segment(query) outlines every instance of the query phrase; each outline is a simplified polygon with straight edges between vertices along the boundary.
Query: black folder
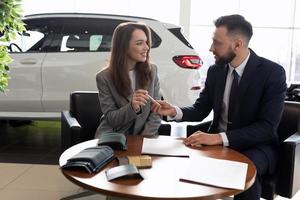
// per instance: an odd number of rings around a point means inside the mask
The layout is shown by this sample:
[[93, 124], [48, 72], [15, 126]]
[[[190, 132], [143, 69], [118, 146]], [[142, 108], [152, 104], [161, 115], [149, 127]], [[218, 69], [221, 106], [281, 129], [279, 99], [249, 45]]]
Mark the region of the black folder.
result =
[[69, 159], [68, 160], [66, 164], [62, 166], [63, 169], [78, 170], [83, 170], [89, 173], [94, 173], [99, 169], [103, 167], [115, 158], [113, 149], [111, 147], [107, 146], [95, 146], [97, 147], [93, 147], [85, 149], [80, 152]]
[[112, 132], [108, 132], [106, 133], [102, 133], [99, 138], [98, 144], [99, 146], [104, 145], [110, 146], [112, 149], [117, 150], [127, 150], [127, 140], [125, 135], [123, 134], [125, 133]]

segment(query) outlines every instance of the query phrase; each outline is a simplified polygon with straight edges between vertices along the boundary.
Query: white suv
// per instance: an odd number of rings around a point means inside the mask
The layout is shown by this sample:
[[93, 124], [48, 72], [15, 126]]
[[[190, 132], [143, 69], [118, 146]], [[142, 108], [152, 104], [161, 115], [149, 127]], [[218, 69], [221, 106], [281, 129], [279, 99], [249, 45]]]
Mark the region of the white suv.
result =
[[202, 64], [201, 59], [181, 33], [181, 28], [174, 25], [162, 23], [153, 19], [113, 15], [60, 13], [62, 14], [37, 14], [24, 17], [27, 31], [9, 45], [10, 53], [14, 61], [10, 64], [10, 71], [9, 90], [6, 95], [0, 95], [0, 118], [22, 119], [50, 118], [59, 119], [61, 111], [69, 109], [69, 95], [72, 91], [85, 90], [97, 90], [95, 76], [98, 71], [108, 63], [112, 32], [119, 23], [127, 21], [141, 21], [145, 23], [151, 28], [153, 45], [151, 51], [151, 60], [157, 64], [163, 98], [174, 104], [181, 106], [190, 105], [200, 93], [200, 76], [199, 69]]

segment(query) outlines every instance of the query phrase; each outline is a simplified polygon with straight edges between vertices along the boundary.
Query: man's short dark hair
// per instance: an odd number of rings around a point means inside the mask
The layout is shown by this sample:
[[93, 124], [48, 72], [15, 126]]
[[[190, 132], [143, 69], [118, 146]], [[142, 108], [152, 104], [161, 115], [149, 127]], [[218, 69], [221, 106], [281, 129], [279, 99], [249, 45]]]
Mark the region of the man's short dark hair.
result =
[[218, 19], [214, 21], [214, 23], [217, 28], [221, 26], [225, 26], [230, 34], [239, 34], [245, 36], [248, 40], [248, 42], [251, 38], [253, 34], [252, 26], [248, 21], [247, 22], [243, 16], [235, 14], [236, 15], [232, 15], [222, 16], [218, 18]]

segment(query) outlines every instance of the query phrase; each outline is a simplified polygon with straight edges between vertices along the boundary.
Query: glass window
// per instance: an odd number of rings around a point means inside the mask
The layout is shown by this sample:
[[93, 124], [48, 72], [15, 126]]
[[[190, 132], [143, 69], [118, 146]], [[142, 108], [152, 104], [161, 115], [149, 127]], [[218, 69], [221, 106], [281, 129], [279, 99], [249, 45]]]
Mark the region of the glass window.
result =
[[91, 35], [90, 40], [90, 46], [89, 44], [90, 48], [90, 51], [97, 51], [98, 48], [102, 42], [103, 36], [104, 35]]
[[[22, 35], [17, 35], [16, 39], [10, 42], [9, 51], [12, 52], [23, 52], [36, 51], [31, 48], [34, 46], [34, 45], [39, 43], [39, 41], [43, 41], [42, 40], [45, 36], [45, 34], [38, 31], [29, 31], [31, 30], [27, 31]], [[36, 50], [38, 50], [37, 48]]]
[[77, 18], [64, 18], [64, 27], [61, 35], [56, 37], [58, 42], [53, 44], [53, 46], [59, 46], [59, 51], [78, 51], [82, 52], [93, 51], [110, 51], [111, 45], [111, 37], [116, 26], [123, 21], [118, 20], [106, 19]]
[[299, 29], [300, 29], [300, 5], [299, 1], [297, 1], [295, 0], [295, 19], [294, 17], [295, 22], [294, 26]]
[[[33, 19], [25, 21], [27, 30], [23, 35], [19, 35], [11, 44], [7, 44], [10, 48], [10, 52], [59, 52], [74, 51], [78, 52], [101, 51], [106, 52], [110, 51], [111, 47], [112, 34], [117, 25], [126, 21], [112, 19], [90, 18], [53, 18]], [[152, 29], [152, 48], [158, 47], [161, 43], [161, 39]]]
[[292, 82], [295, 82], [300, 83], [300, 29], [296, 29], [298, 30], [295, 30], [294, 35], [295, 38], [294, 39], [294, 56], [293, 60], [295, 64], [294, 65], [292, 69], [292, 73], [291, 73], [293, 78]]
[[47, 51], [52, 39], [52, 36], [56, 34], [60, 31], [60, 28], [59, 23], [51, 19], [32, 19], [30, 20], [25, 20], [24, 22], [26, 25], [26, 31], [20, 35], [17, 35], [16, 40], [12, 41], [9, 47], [11, 47], [9, 49], [11, 53], [21, 52], [26, 53], [30, 53], [35, 52], [33, 53], [43, 52]]
[[292, 26], [294, 0], [277, 0], [273, 1], [251, 0], [252, 1], [246, 0], [240, 0], [240, 11], [239, 13], [243, 15], [255, 28], [255, 26], [264, 27], [288, 27]]
[[195, 0], [191, 0], [191, 25], [209, 25], [209, 26], [213, 25], [213, 21], [219, 17], [223, 15], [233, 14], [234, 13], [238, 13], [239, 9], [239, 0], [229, 0], [223, 1], [217, 0], [203, 1]]
[[171, 29], [167, 29], [173, 34], [174, 34], [175, 38], [176, 37], [184, 44], [188, 47], [192, 49], [194, 48], [192, 46], [185, 37], [182, 32], [182, 29], [180, 28], [169, 28]]
[[[55, 40], [51, 46], [53, 46], [53, 49], [59, 49], [59, 51], [76, 51], [80, 52], [97, 51], [107, 52], [110, 51], [111, 47], [112, 34], [117, 25], [125, 21], [111, 19], [91, 18], [64, 18], [64, 27], [61, 34], [55, 36]], [[156, 33], [152, 31], [152, 49], [160, 45], [161, 41], [159, 37]]]
[[80, 34], [71, 34], [69, 35], [65, 35], [62, 37], [61, 48], [60, 46], [60, 51], [110, 51], [111, 46], [111, 42], [112, 36], [110, 35], [100, 35]]
[[[25, 21], [26, 25], [26, 30], [24, 33], [17, 35], [16, 39], [12, 41], [11, 42], [9, 46], [9, 50], [11, 53], [20, 52], [37, 52], [42, 51], [43, 44], [49, 32], [49, 30], [48, 23], [44, 24], [45, 20], [31, 20], [33, 21]], [[42, 22], [40, 26], [36, 26], [36, 21], [38, 21]]]
[[[208, 67], [214, 63], [214, 59], [209, 49], [211, 43], [211, 39], [214, 29], [213, 20], [214, 20], [223, 15], [233, 14], [237, 13], [242, 15], [252, 24], [254, 32], [253, 37], [250, 42], [250, 47], [259, 55], [267, 58], [282, 65], [285, 69], [288, 82], [299, 81], [300, 77], [300, 35], [300, 8], [300, 4], [296, 4], [296, 0], [285, 0], [267, 1], [255, 0], [251, 1], [245, 0], [236, 0], [224, 1], [213, 0], [209, 2], [202, 3], [201, 1], [192, 0], [191, 17], [191, 43], [198, 52], [204, 63], [201, 69], [201, 73], [205, 75]], [[270, 8], [267, 15], [266, 14], [266, 8]]]
[[213, 26], [192, 26], [191, 29], [190, 39], [191, 43], [194, 48], [199, 54], [199, 55], [203, 61], [203, 65], [200, 69], [202, 74], [201, 75], [203, 74], [202, 78], [206, 77], [207, 70], [210, 65], [214, 64], [215, 60], [213, 54], [209, 51], [212, 40], [214, 28]]
[[264, 57], [273, 61], [283, 66], [285, 69], [288, 82], [290, 79], [290, 75], [289, 77], [291, 65], [291, 54], [292, 34], [292, 30], [288, 29], [272, 28], [254, 28], [253, 31], [254, 33], [249, 45], [258, 55]]

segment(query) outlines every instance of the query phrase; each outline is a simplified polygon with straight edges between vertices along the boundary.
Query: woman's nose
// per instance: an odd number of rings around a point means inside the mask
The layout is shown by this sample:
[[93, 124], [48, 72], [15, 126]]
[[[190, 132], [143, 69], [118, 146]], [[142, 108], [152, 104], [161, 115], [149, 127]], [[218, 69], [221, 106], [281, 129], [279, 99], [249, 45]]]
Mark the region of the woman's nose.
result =
[[144, 45], [144, 49], [148, 50], [149, 48], [148, 44], [146, 42]]

